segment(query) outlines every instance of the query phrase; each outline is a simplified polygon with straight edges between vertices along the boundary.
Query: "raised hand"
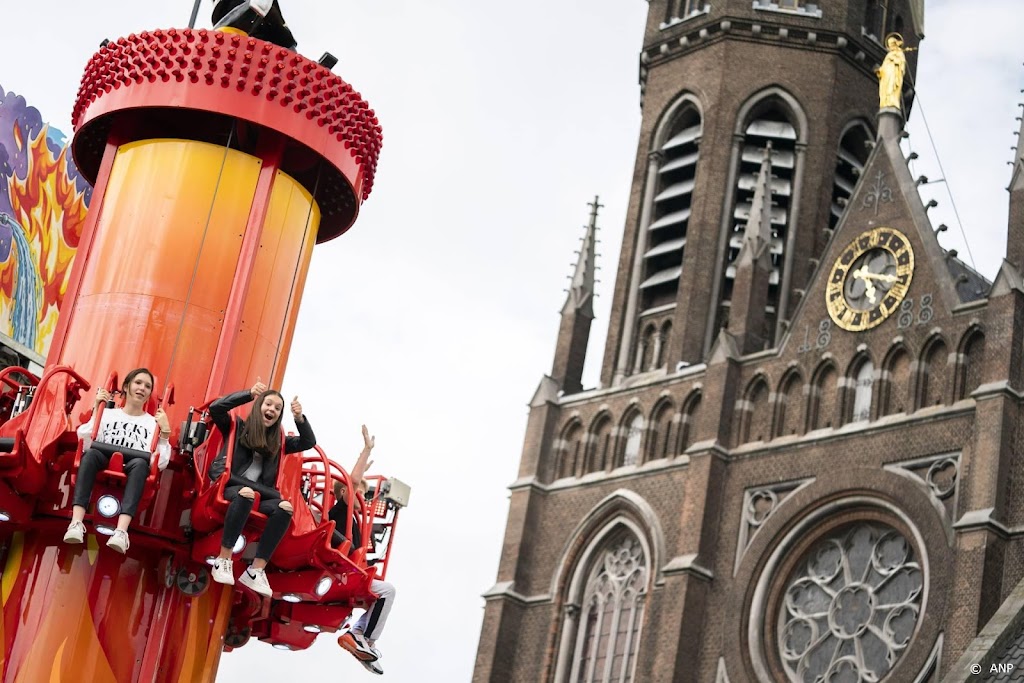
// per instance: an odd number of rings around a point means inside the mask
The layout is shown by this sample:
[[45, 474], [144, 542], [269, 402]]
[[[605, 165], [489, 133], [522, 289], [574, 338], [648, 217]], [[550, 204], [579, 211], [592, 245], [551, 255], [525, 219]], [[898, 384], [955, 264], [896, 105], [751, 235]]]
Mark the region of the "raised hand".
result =
[[252, 395], [253, 399], [255, 399], [267, 390], [267, 385], [262, 382], [258, 375], [256, 382], [250, 390], [250, 394]]
[[159, 427], [161, 435], [170, 435], [170, 429], [168, 417], [162, 407], [157, 410], [157, 411], [154, 417]]
[[372, 463], [370, 459], [370, 455], [375, 444], [375, 437], [370, 435], [366, 426], [362, 425], [362, 433], [364, 441], [364, 446], [352, 470], [352, 477], [353, 485], [357, 485], [362, 481], [365, 474]]
[[367, 425], [362, 425], [362, 433], [364, 441], [364, 451], [368, 454], [374, 448], [375, 444], [375, 437], [370, 435], [366, 426]]
[[291, 410], [293, 417], [296, 422], [301, 422], [303, 413], [301, 404], [297, 396], [295, 396], [292, 401], [290, 405]]

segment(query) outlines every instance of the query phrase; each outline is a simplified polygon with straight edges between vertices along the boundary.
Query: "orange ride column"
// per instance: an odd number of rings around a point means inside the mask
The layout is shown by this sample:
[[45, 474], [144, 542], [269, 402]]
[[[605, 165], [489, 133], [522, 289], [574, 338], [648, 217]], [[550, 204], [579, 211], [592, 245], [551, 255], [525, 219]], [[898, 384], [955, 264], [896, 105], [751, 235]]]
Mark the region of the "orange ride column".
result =
[[[157, 376], [159, 393], [169, 381], [175, 384], [176, 404], [169, 411], [174, 444], [188, 408], [224, 392], [248, 386], [258, 377], [276, 386], [283, 375], [313, 245], [337, 237], [351, 226], [371, 189], [382, 133], [372, 111], [351, 86], [325, 68], [297, 54], [256, 39], [210, 31], [174, 30], [146, 32], [108, 43], [88, 63], [73, 113], [75, 162], [95, 186], [93, 198], [46, 366], [67, 365], [97, 385], [111, 372], [146, 366]], [[180, 589], [168, 568], [191, 553], [177, 526], [192, 481], [185, 461], [175, 454], [176, 474], [165, 473], [154, 505], [133, 524], [132, 546], [126, 558], [98, 546], [94, 534], [83, 548], [61, 543], [69, 502], [46, 507], [43, 514], [64, 515], [59, 524], [34, 522], [3, 539], [2, 681], [190, 682], [214, 680], [233, 593], [216, 584], [198, 597]], [[71, 414], [76, 419], [92, 400], [89, 393]]]

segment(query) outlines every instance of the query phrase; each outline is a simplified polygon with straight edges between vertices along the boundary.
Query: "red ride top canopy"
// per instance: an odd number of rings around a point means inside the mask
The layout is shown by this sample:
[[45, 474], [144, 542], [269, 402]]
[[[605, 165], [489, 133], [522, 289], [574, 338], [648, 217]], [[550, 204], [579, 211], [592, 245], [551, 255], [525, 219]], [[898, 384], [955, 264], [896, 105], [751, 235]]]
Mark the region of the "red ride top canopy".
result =
[[[75, 131], [72, 154], [79, 169], [90, 181], [95, 181], [105, 145], [113, 132], [119, 144], [139, 139], [174, 137], [225, 143], [225, 119], [253, 123], [279, 132], [291, 140], [281, 168], [312, 192], [323, 214], [318, 243], [342, 234], [355, 220], [359, 204], [369, 196], [382, 140], [381, 128], [373, 111], [350, 85], [324, 67], [296, 53], [258, 39], [208, 30], [171, 29], [140, 33], [108, 43], [95, 54], [86, 67], [71, 118]], [[239, 130], [235, 142], [243, 141], [245, 131]]]

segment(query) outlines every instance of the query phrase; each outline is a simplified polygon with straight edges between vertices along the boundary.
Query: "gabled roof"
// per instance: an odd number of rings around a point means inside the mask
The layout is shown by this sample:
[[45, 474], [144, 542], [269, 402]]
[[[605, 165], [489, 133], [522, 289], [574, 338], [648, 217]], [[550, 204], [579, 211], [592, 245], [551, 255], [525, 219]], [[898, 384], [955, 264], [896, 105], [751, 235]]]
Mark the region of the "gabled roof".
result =
[[986, 298], [993, 284], [957, 257], [955, 250], [944, 250], [947, 267], [956, 287], [961, 303], [966, 303]]
[[[865, 165], [854, 191], [800, 303], [789, 326], [791, 333], [808, 327], [815, 330], [821, 320], [830, 318], [825, 300], [829, 274], [835, 261], [852, 242], [867, 231], [879, 228], [894, 228], [908, 237], [914, 253], [914, 266], [907, 297], [916, 299], [927, 294], [931, 296], [934, 306], [944, 308], [948, 314], [958, 305], [987, 297], [992, 284], [939, 244], [914, 178], [907, 165], [907, 161], [900, 146], [903, 118], [899, 110], [883, 110], [878, 115], [879, 131], [874, 148]], [[878, 327], [895, 326], [893, 315]]]
[[[967, 646], [959, 659], [952, 663], [942, 680], [943, 683], [966, 683], [970, 681], [983, 681], [987, 683], [1018, 681], [1024, 666], [1024, 580], [1017, 584], [974, 639]], [[980, 666], [981, 676], [975, 673]]]

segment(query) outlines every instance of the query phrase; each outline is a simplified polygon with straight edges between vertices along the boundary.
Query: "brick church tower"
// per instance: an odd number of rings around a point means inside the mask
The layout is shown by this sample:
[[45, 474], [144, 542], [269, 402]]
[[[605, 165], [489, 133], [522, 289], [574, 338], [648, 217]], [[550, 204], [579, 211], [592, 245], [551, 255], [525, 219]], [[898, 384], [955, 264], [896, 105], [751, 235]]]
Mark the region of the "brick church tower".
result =
[[[643, 117], [599, 389], [583, 389], [581, 378], [592, 314], [596, 200], [560, 325], [553, 365], [532, 398], [518, 480], [514, 481], [497, 582], [488, 592], [474, 678], [479, 683], [874, 681], [920, 683], [967, 680], [969, 664], [1024, 650], [1024, 508], [1021, 405], [1024, 400], [1024, 163], [1018, 158], [1011, 183], [1010, 248], [992, 284], [940, 246], [900, 145], [918, 55], [884, 39], [892, 31], [915, 49], [923, 36], [923, 0], [651, 0], [641, 57]], [[905, 59], [902, 94], [879, 107], [880, 83], [892, 86]]]

